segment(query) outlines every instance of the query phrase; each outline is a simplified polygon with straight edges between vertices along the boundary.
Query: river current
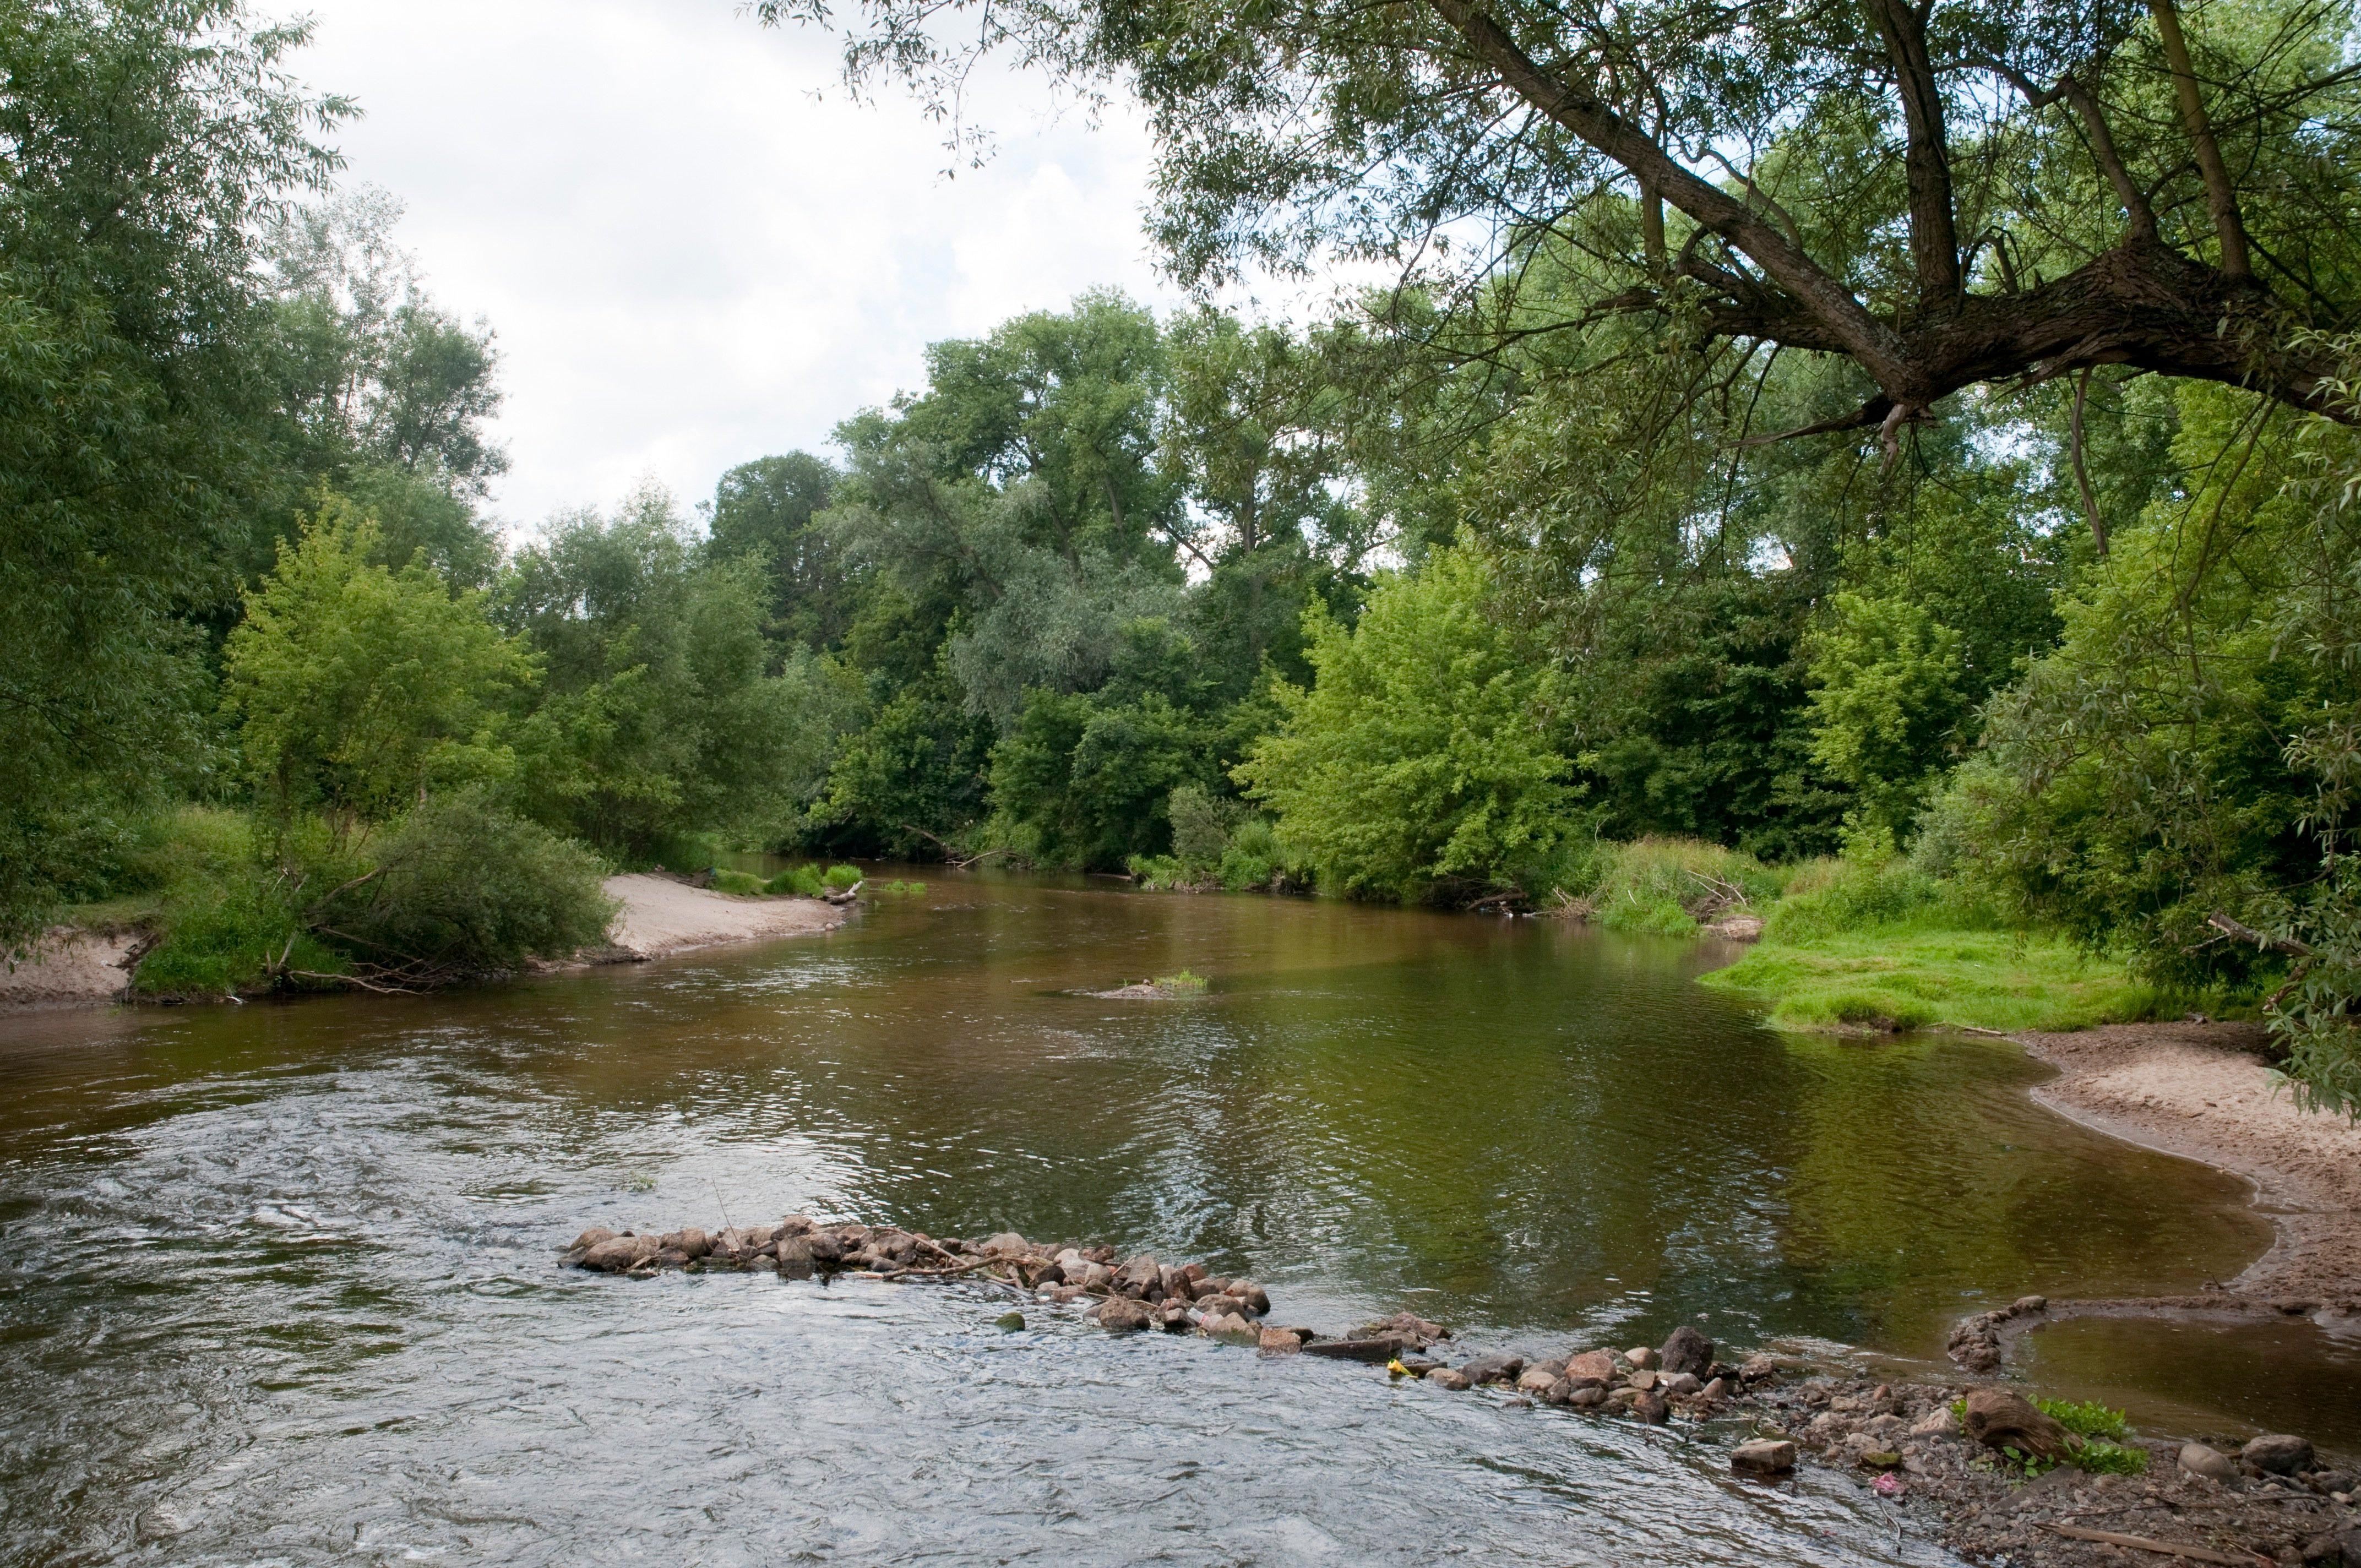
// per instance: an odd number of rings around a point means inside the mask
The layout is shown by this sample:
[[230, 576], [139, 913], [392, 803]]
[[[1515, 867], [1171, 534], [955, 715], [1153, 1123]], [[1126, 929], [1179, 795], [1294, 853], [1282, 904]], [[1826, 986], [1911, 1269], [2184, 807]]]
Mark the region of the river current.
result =
[[[1336, 1331], [1407, 1306], [1483, 1348], [1653, 1343], [1686, 1321], [1732, 1347], [1798, 1343], [1891, 1360], [1936, 1360], [1951, 1320], [2014, 1295], [2179, 1291], [2235, 1274], [2268, 1239], [2229, 1178], [2090, 1135], [2026, 1099], [2037, 1070], [2010, 1046], [1949, 1036], [1861, 1042], [1779, 1035], [1692, 980], [1710, 954], [1559, 924], [936, 874], [924, 896], [879, 900], [837, 934], [439, 996], [15, 1017], [0, 1027], [0, 1563], [1836, 1563], [1946, 1561], [1864, 1491], [1813, 1478], [1777, 1491], [1734, 1483], [1708, 1442], [1389, 1379], [1378, 1370], [1160, 1336], [1116, 1340], [1042, 1304], [1016, 1332], [994, 1325], [1011, 1302], [983, 1288], [710, 1275], [622, 1280], [560, 1269], [555, 1252], [583, 1227], [745, 1223], [797, 1210], [947, 1234], [1104, 1241], [1264, 1281], [1282, 1320]], [[1212, 981], [1203, 998], [1143, 1003], [1077, 994], [1188, 968]]]

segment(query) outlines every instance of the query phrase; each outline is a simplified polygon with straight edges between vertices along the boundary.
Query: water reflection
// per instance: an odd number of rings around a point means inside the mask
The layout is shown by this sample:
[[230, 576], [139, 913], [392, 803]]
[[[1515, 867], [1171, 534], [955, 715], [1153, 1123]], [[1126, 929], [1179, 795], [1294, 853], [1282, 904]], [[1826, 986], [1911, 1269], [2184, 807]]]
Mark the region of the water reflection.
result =
[[[438, 1552], [520, 1562], [683, 1551], [698, 1559], [1343, 1561], [1855, 1562], [1888, 1528], [1851, 1496], [1743, 1494], [1648, 1435], [1389, 1388], [1361, 1368], [1284, 1367], [1195, 1343], [1114, 1346], [1064, 1321], [999, 1337], [987, 1302], [949, 1292], [686, 1277], [642, 1285], [560, 1275], [548, 1253], [581, 1226], [823, 1211], [970, 1235], [1001, 1228], [1152, 1247], [1266, 1279], [1288, 1317], [1333, 1328], [1406, 1303], [1489, 1335], [1653, 1340], [1686, 1319], [1733, 1343], [1807, 1334], [1928, 1355], [1958, 1313], [2015, 1293], [2182, 1289], [2234, 1271], [2266, 1238], [2228, 1179], [2105, 1141], [2030, 1106], [2013, 1050], [1952, 1039], [1850, 1044], [1779, 1036], [1693, 985], [1694, 948], [1564, 928], [1256, 898], [1188, 898], [939, 876], [925, 899], [883, 904], [829, 938], [562, 977], [461, 996], [12, 1022], [0, 1054], [0, 1356], [18, 1396], [0, 1416], [0, 1489], [34, 1530], [1, 1538], [5, 1562]], [[1215, 982], [1202, 1000], [1124, 1004], [1071, 994], [1188, 967]]]

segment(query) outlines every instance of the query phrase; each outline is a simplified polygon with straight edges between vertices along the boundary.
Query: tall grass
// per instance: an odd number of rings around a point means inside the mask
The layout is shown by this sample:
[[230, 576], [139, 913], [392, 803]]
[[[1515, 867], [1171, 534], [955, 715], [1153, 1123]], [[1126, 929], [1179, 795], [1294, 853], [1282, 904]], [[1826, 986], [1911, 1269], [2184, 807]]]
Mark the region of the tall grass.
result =
[[1760, 910], [1780, 896], [1789, 874], [1738, 850], [1695, 839], [1646, 838], [1624, 844], [1599, 840], [1551, 872], [1561, 896], [1598, 925], [1622, 931], [1673, 936], [1693, 935], [1700, 928], [1700, 921], [1740, 907]]

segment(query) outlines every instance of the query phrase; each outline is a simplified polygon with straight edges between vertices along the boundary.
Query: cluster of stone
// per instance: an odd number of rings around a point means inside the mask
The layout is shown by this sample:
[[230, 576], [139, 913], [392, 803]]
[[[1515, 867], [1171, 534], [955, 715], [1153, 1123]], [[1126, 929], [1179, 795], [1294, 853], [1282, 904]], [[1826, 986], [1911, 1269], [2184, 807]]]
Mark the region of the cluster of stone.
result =
[[1519, 1396], [1554, 1406], [1629, 1415], [1660, 1425], [1676, 1412], [1702, 1419], [1739, 1393], [1751, 1381], [1771, 1376], [1776, 1369], [1769, 1358], [1758, 1356], [1739, 1366], [1717, 1360], [1715, 1343], [1698, 1330], [1685, 1324], [1675, 1330], [1660, 1349], [1576, 1349], [1563, 1356], [1529, 1363], [1512, 1353], [1485, 1353], [1455, 1366], [1413, 1356], [1400, 1358], [1400, 1368], [1455, 1392], [1488, 1384], [1513, 1385]]

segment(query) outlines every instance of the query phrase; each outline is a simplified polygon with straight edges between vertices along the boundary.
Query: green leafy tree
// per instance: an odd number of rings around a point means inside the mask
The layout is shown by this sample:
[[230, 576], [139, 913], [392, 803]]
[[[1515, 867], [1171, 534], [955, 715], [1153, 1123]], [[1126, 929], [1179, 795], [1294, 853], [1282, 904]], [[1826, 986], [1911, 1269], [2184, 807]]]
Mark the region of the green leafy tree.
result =
[[201, 783], [207, 753], [193, 717], [204, 699], [200, 647], [182, 617], [232, 598], [223, 551], [269, 486], [268, 404], [258, 368], [268, 326], [252, 236], [270, 204], [326, 178], [334, 157], [315, 140], [346, 112], [340, 100], [309, 97], [285, 77], [284, 60], [304, 39], [302, 27], [257, 27], [233, 0], [46, 0], [0, 8], [0, 948], [28, 936], [114, 812], [173, 773]]
[[1547, 706], [1554, 690], [1530, 644], [1499, 612], [1494, 574], [1478, 552], [1464, 547], [1434, 553], [1418, 574], [1384, 580], [1349, 631], [1315, 602], [1307, 612], [1316, 683], [1309, 689], [1280, 687], [1285, 723], [1235, 769], [1248, 794], [1277, 812], [1284, 840], [1317, 867], [1322, 887], [1348, 894], [1411, 901], [1489, 886], [1549, 850], [1569, 826], [1568, 762], [1549, 744]]
[[495, 597], [499, 619], [546, 660], [545, 696], [518, 732], [526, 799], [537, 818], [625, 855], [639, 856], [678, 831], [721, 830], [767, 843], [790, 834], [823, 787], [832, 750], [856, 700], [829, 663], [799, 652], [776, 663], [763, 635], [767, 593], [760, 570], [743, 560], [714, 560], [699, 548], [663, 491], [643, 488], [607, 520], [588, 512], [559, 518], [543, 541], [517, 553]]
[[770, 635], [817, 649], [836, 646], [845, 638], [857, 606], [856, 591], [838, 541], [818, 521], [830, 503], [843, 476], [826, 460], [797, 451], [737, 466], [721, 476], [708, 514], [710, 550], [719, 557], [750, 559], [760, 567], [771, 587]]
[[1818, 640], [1813, 654], [1813, 756], [1829, 775], [1855, 792], [1854, 826], [1897, 839], [1907, 837], [1932, 783], [1949, 763], [1949, 751], [1969, 711], [1961, 634], [1935, 621], [1923, 607], [1903, 599], [1872, 599], [1842, 591], [1834, 599], [1834, 625]]
[[320, 807], [360, 822], [389, 817], [436, 790], [510, 774], [515, 761], [505, 738], [507, 700], [534, 681], [534, 665], [522, 645], [488, 622], [479, 594], [452, 594], [439, 574], [420, 561], [395, 571], [375, 562], [379, 542], [376, 524], [332, 497], [257, 588], [245, 596], [245, 616], [225, 644], [225, 702], [238, 720], [247, 771], [258, 792], [282, 817]]

